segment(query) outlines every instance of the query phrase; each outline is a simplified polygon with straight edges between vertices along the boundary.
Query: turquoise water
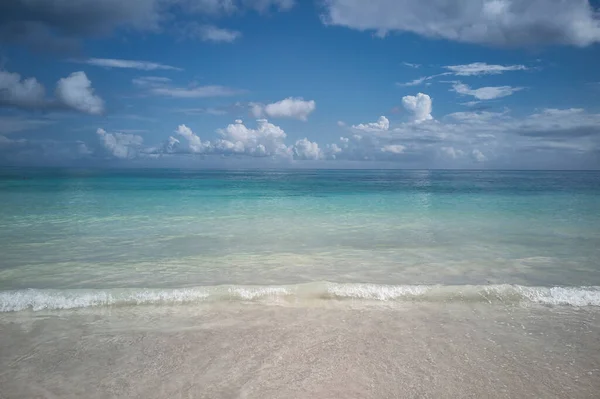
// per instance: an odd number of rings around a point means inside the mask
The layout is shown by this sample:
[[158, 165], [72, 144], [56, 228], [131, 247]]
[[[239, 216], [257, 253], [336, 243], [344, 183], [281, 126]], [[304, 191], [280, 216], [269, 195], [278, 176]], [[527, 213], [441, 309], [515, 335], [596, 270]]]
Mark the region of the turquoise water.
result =
[[[544, 297], [575, 296], [587, 304], [600, 304], [600, 230], [600, 172], [400, 171], [192, 171], [170, 170], [63, 170], [1, 169], [0, 182], [0, 305], [4, 310], [103, 303], [118, 301], [185, 301], [235, 295], [243, 299], [265, 296], [296, 295], [307, 290], [321, 295], [384, 299], [423, 294], [418, 289], [445, 291], [447, 287], [460, 287], [448, 296], [469, 291], [475, 297], [491, 289], [507, 295]], [[534, 292], [521, 292], [528, 287], [536, 287]]]

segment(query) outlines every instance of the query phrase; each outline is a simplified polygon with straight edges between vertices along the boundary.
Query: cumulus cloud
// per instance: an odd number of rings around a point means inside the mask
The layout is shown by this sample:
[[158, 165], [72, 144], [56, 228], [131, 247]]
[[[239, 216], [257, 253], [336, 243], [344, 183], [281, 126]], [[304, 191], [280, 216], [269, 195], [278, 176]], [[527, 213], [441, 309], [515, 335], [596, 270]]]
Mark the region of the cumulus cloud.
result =
[[451, 147], [441, 147], [441, 151], [449, 157], [453, 159], [455, 159], [464, 156], [464, 151], [455, 148], [450, 146]]
[[[376, 121], [352, 126], [355, 133], [328, 144], [311, 140], [307, 137], [286, 143], [287, 135], [282, 128], [260, 118], [253, 127], [239, 120], [216, 132], [219, 136], [211, 140], [202, 132], [203, 140], [186, 125], [180, 125], [166, 141], [155, 147], [145, 147], [141, 137], [124, 131], [108, 133], [100, 128], [97, 133], [102, 151], [92, 151], [89, 147], [77, 145], [78, 157], [106, 154], [102, 159], [121, 159], [167, 157], [174, 157], [178, 154], [199, 154], [204, 158], [226, 156], [267, 157], [282, 161], [294, 159], [301, 161], [315, 160], [376, 161], [399, 162], [408, 167], [520, 167], [530, 165], [540, 167], [540, 160], [545, 160], [547, 166], [562, 162], [568, 166], [600, 166], [597, 156], [600, 152], [600, 115], [579, 108], [557, 109], [548, 108], [525, 116], [513, 116], [508, 109], [501, 112], [482, 111], [456, 112], [437, 119], [428, 119], [391, 125], [385, 116]], [[19, 151], [30, 151], [32, 144], [21, 139], [2, 136], [0, 140], [1, 157]], [[51, 147], [53, 154], [58, 154], [60, 145], [54, 143], [37, 144], [32, 153], [39, 154]], [[74, 143], [67, 152], [73, 155], [76, 147]], [[410, 104], [419, 102], [413, 99]]]
[[229, 124], [226, 128], [217, 130], [217, 132], [222, 138], [214, 143], [214, 147], [220, 152], [229, 153], [243, 154], [255, 156], [268, 156], [289, 154], [289, 150], [284, 143], [287, 134], [278, 126], [274, 125], [263, 119], [258, 119], [256, 129], [246, 127], [241, 120], [237, 120], [235, 124]]
[[343, 26], [360, 30], [372, 30], [383, 36], [388, 32], [411, 32], [427, 37], [496, 46], [533, 46], [555, 44], [573, 45], [582, 47], [600, 42], [600, 23], [593, 8], [588, 0], [574, 0], [570, 1], [550, 0], [436, 0], [425, 2], [418, 0], [375, 0], [368, 2], [357, 0], [326, 0], [323, 20], [326, 24]]
[[415, 122], [422, 122], [427, 120], [431, 120], [434, 118], [431, 116], [432, 108], [432, 101], [429, 95], [421, 93], [419, 93], [415, 96], [406, 95], [402, 99], [402, 103], [405, 109], [413, 114], [413, 118]]
[[252, 114], [256, 117], [259, 118], [265, 115], [271, 118], [291, 118], [306, 121], [311, 113], [315, 111], [316, 107], [316, 104], [314, 100], [306, 101], [302, 98], [296, 98], [290, 97], [283, 100], [265, 105], [257, 103], [251, 103], [250, 106]]
[[56, 99], [45, 98], [45, 87], [33, 77], [22, 79], [19, 74], [0, 70], [0, 106], [4, 106], [25, 109], [70, 109], [89, 114], [102, 114], [104, 107], [104, 102], [99, 96], [95, 95], [90, 81], [84, 72], [75, 72], [65, 78], [58, 80], [56, 88]]
[[[422, 115], [428, 115], [427, 110], [421, 113], [421, 118], [386, 129], [362, 129], [361, 134], [341, 138], [338, 146], [342, 151], [336, 155], [336, 159], [370, 160], [377, 159], [387, 159], [384, 154], [391, 155], [393, 149], [402, 152], [402, 162], [412, 159], [419, 159], [421, 163], [416, 165], [436, 165], [436, 159], [444, 165], [454, 161], [463, 168], [474, 162], [504, 167], [515, 167], [517, 161], [520, 166], [540, 167], [542, 159], [546, 166], [567, 160], [564, 165], [591, 165], [599, 168], [596, 154], [600, 153], [600, 114], [589, 113], [579, 107], [569, 109], [545, 109], [523, 117], [513, 117], [508, 109], [501, 112], [482, 111], [458, 112], [447, 115], [440, 120], [423, 120]], [[409, 109], [413, 109], [417, 95], [409, 101]], [[583, 160], [588, 160], [591, 164], [582, 164]], [[529, 154], [519, 156], [514, 154]]]
[[475, 148], [472, 152], [472, 154], [474, 158], [477, 162], [483, 162], [487, 160], [487, 158], [480, 150], [476, 149]]
[[263, 119], [258, 119], [256, 123], [256, 128], [247, 127], [242, 120], [238, 120], [224, 128], [216, 130], [220, 138], [210, 141], [202, 141], [198, 135], [185, 125], [180, 125], [175, 133], [175, 137], [171, 136], [159, 146], [147, 149], [144, 153], [153, 154], [187, 154], [224, 155], [241, 155], [253, 157], [277, 157], [281, 159], [316, 160], [326, 158], [329, 153], [333, 155], [341, 150], [336, 146], [327, 146], [326, 150], [322, 150], [318, 143], [310, 141], [307, 137], [302, 139], [289, 146], [285, 144], [286, 134], [281, 128]]
[[514, 93], [524, 89], [523, 87], [502, 86], [492, 87], [484, 87], [476, 89], [472, 89], [467, 85], [460, 82], [454, 82], [452, 90], [460, 94], [472, 96], [480, 100], [490, 100], [504, 97], [512, 95]]
[[380, 116], [377, 122], [375, 122], [364, 124], [353, 125], [352, 128], [357, 130], [366, 131], [364, 132], [384, 131], [388, 130], [390, 126], [389, 120], [384, 116]]
[[352, 125], [352, 129], [361, 130], [365, 132], [374, 132], [384, 130], [388, 130], [390, 127], [390, 121], [386, 117], [382, 115], [377, 120], [377, 122], [366, 123], [362, 123], [357, 125]]
[[396, 144], [390, 144], [388, 145], [384, 145], [381, 149], [382, 152], [385, 152], [395, 154], [401, 154], [405, 151], [406, 147], [402, 145]]
[[103, 147], [108, 153], [111, 156], [118, 159], [130, 159], [136, 156], [143, 142], [142, 137], [134, 134], [118, 133], [109, 133], [100, 127], [96, 132]]
[[[205, 153], [210, 151], [212, 147], [210, 141], [202, 142], [201, 138], [193, 133], [191, 129], [185, 125], [179, 125], [177, 131], [176, 129], [176, 134], [180, 136], [184, 139], [187, 144], [185, 147], [189, 152], [194, 153]], [[170, 137], [169, 141], [174, 145], [182, 143], [178, 140]]]
[[11, 106], [19, 108], [39, 108], [44, 106], [46, 102], [45, 97], [45, 88], [34, 78], [26, 78], [22, 80], [19, 74], [0, 70], [0, 105]]
[[[319, 146], [316, 142], [312, 142], [306, 138], [297, 141], [296, 142], [293, 148], [293, 151], [295, 158], [303, 160], [317, 160], [322, 158], [323, 154]], [[331, 149], [335, 152], [337, 151], [337, 146]]]
[[89, 80], [84, 72], [75, 72], [68, 76], [58, 81], [56, 89], [56, 96], [62, 103], [71, 108], [85, 113], [97, 115], [102, 113], [104, 109], [104, 101], [98, 96], [94, 94], [94, 90], [91, 85], [91, 81]]
[[246, 91], [218, 85], [196, 86], [191, 86], [187, 87], [175, 86], [171, 84], [171, 79], [160, 77], [149, 76], [132, 79], [132, 83], [136, 86], [144, 90], [148, 94], [167, 97], [178, 98], [196, 98], [219, 97], [236, 96], [244, 93]]
[[501, 74], [505, 72], [512, 71], [526, 70], [530, 69], [523, 65], [492, 65], [482, 62], [477, 62], [469, 64], [444, 66], [446, 67], [443, 68], [447, 69], [457, 76], [469, 76], [484, 75]]
[[140, 61], [120, 59], [96, 58], [90, 58], [85, 60], [76, 62], [82, 62], [86, 64], [108, 68], [115, 68], [134, 69], [147, 71], [160, 70], [172, 70], [179, 71], [183, 70], [180, 68], [164, 64], [146, 61]]

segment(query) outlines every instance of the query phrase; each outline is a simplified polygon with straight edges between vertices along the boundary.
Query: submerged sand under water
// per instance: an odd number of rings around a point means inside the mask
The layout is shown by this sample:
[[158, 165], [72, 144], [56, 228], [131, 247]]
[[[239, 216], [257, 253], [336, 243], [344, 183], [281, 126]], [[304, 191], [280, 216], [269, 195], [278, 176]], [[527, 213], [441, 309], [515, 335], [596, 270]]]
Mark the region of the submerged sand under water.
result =
[[91, 308], [62, 311], [0, 313], [0, 398], [302, 398], [465, 398], [597, 398], [600, 391], [600, 308], [593, 306], [582, 307], [475, 303], [443, 303], [409, 302], [392, 304], [329, 301], [302, 306], [237, 303]]

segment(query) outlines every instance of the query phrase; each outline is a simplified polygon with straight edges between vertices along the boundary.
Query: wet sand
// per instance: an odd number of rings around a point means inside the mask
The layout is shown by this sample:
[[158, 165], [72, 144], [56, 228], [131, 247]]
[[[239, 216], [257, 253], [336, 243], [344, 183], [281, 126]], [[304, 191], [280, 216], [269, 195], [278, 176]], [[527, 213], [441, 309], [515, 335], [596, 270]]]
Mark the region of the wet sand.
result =
[[0, 398], [396, 398], [597, 398], [600, 391], [600, 311], [595, 307], [508, 306], [482, 303], [405, 303], [390, 305], [372, 305], [345, 302], [299, 306], [270, 306], [258, 304], [239, 304], [122, 307], [85, 309], [66, 311], [4, 313], [0, 315]]

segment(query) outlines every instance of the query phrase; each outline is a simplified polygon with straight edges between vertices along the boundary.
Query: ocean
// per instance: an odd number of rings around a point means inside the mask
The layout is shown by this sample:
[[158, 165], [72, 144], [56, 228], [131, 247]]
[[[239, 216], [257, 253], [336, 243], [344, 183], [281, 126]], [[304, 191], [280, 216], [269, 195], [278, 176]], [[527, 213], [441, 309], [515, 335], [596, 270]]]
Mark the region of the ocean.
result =
[[0, 168], [0, 370], [0, 397], [491, 397], [594, 397], [600, 388], [600, 172], [519, 171], [355, 170], [112, 170]]

